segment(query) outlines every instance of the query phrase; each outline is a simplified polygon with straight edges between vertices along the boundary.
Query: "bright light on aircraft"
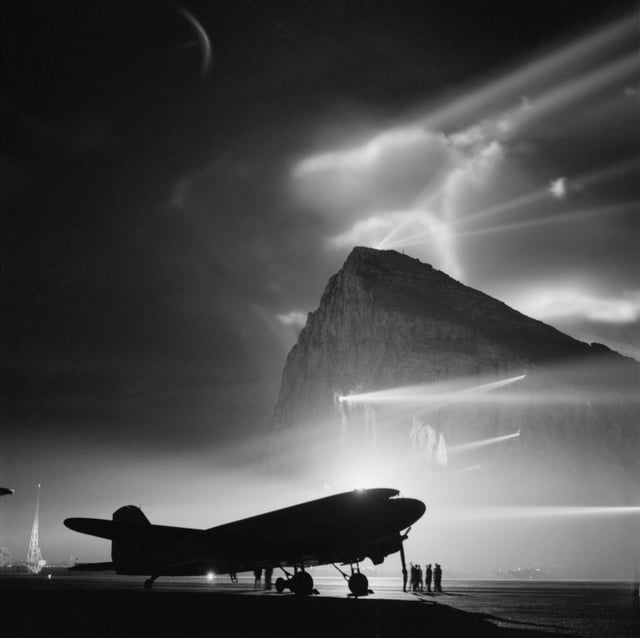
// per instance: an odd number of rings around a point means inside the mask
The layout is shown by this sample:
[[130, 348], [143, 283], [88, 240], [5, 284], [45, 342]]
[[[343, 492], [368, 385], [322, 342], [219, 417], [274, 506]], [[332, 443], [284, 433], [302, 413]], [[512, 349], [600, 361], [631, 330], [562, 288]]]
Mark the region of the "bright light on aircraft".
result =
[[214, 576], [215, 576], [213, 572], [208, 572], [207, 575], [207, 579], [210, 583], [211, 582], [214, 580]]

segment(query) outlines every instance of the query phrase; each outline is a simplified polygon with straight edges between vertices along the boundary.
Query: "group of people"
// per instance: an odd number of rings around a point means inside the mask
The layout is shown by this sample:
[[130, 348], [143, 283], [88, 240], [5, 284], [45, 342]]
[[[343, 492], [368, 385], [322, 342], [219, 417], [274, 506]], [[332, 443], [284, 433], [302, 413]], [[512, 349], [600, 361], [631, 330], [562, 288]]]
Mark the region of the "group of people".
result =
[[[264, 590], [272, 590], [272, 583], [273, 567], [268, 568], [264, 569]], [[254, 589], [260, 589], [262, 586], [262, 580], [263, 570], [259, 568], [253, 570], [254, 578]], [[234, 572], [229, 572], [231, 583], [237, 584], [238, 582], [237, 574]]]
[[[273, 568], [269, 567], [264, 570], [265, 581], [264, 588], [266, 590], [272, 590], [272, 580]], [[261, 581], [263, 570], [261, 569], [254, 569], [254, 589], [261, 589]]]
[[[430, 564], [425, 565], [424, 578], [422, 568], [419, 564], [415, 565], [410, 562], [410, 591], [415, 592], [432, 592], [432, 582], [433, 584], [433, 592], [442, 593], [442, 569], [440, 565], [436, 563], [434, 567]], [[407, 592], [407, 572], [405, 568], [403, 571], [403, 591]]]
[[[415, 592], [442, 593], [442, 568], [437, 562], [432, 568], [432, 564], [426, 564], [424, 573], [420, 564], [410, 563], [410, 591]], [[263, 589], [270, 590], [272, 587], [272, 578], [273, 568], [268, 568], [264, 570], [265, 581]], [[263, 569], [254, 569], [254, 589], [261, 589]], [[408, 574], [405, 567], [403, 570], [403, 591], [407, 592], [407, 586]], [[238, 583], [237, 576], [234, 572], [230, 572], [231, 583]]]

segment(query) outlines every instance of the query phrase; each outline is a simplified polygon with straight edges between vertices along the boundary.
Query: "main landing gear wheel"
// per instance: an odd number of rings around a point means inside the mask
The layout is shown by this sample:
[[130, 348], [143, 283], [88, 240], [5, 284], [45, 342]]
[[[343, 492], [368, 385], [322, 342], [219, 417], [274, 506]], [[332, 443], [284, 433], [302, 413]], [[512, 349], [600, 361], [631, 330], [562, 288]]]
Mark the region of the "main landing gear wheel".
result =
[[289, 586], [292, 592], [297, 595], [311, 595], [314, 591], [314, 585], [312, 576], [307, 571], [299, 571], [293, 575], [289, 582]]
[[359, 597], [368, 595], [369, 591], [368, 584], [368, 580], [366, 576], [360, 572], [354, 572], [350, 577], [348, 581], [348, 586], [353, 596]]
[[288, 579], [280, 578], [276, 579], [275, 586], [278, 593], [282, 593], [287, 588], [296, 595], [302, 595], [307, 596], [318, 592], [314, 588], [314, 584], [312, 576], [307, 571], [298, 571], [289, 578]]

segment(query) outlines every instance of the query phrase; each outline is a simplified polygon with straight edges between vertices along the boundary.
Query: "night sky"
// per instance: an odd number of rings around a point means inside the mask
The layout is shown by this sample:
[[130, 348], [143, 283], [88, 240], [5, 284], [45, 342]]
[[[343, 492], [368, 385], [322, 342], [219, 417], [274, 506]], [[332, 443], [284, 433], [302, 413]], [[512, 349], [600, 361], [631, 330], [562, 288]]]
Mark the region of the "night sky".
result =
[[62, 560], [95, 547], [62, 527], [64, 516], [109, 516], [120, 504], [140, 504], [154, 521], [203, 527], [314, 495], [303, 485], [270, 491], [261, 481], [258, 461], [288, 352], [308, 313], [317, 307], [327, 279], [339, 269], [354, 244], [402, 250], [503, 301], [570, 334], [640, 358], [639, 186], [640, 78], [637, 62], [637, 2], [565, 0], [506, 2], [303, 1], [73, 2], [4, 2], [0, 8], [1, 215], [2, 419], [0, 434], [0, 484], [17, 490], [0, 501], [0, 540], [19, 560], [26, 551], [38, 482], [42, 483], [41, 544], [45, 559]]

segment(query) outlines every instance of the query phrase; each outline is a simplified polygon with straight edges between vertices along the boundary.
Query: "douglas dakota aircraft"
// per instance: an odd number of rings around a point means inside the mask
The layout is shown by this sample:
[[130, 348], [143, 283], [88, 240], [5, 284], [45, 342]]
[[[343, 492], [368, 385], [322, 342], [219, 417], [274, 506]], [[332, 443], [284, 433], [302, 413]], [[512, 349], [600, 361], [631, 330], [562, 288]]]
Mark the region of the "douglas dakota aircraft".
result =
[[[400, 497], [398, 489], [376, 488], [338, 494], [203, 530], [151, 524], [138, 507], [127, 505], [115, 511], [111, 520], [87, 518], [68, 518], [63, 522], [69, 529], [112, 540], [112, 562], [80, 564], [71, 569], [82, 571], [115, 570], [118, 574], [151, 576], [144, 583], [148, 590], [158, 576], [189, 576], [243, 572], [263, 568], [281, 568], [287, 578], [278, 578], [275, 583], [278, 593], [287, 588], [296, 594], [309, 595], [315, 591], [312, 577], [305, 567], [332, 563], [344, 577], [353, 596], [362, 596], [369, 593], [367, 577], [359, 571], [359, 562], [368, 556], [376, 566], [388, 555], [400, 551], [403, 569], [405, 565], [403, 542], [407, 537], [409, 527], [422, 516], [427, 507], [419, 500]], [[350, 565], [350, 576], [341, 570], [336, 564]]]

